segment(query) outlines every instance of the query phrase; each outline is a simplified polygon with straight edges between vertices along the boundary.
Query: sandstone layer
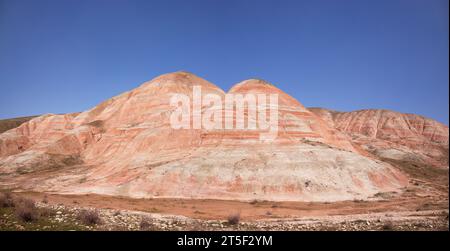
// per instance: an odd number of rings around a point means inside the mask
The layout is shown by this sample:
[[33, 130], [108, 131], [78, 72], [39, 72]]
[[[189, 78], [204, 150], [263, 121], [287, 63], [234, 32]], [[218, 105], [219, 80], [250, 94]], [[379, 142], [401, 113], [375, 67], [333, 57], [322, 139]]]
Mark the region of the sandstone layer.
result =
[[[184, 94], [192, 98], [192, 86], [201, 86], [203, 95], [214, 94], [224, 97], [225, 92], [213, 84], [190, 73], [178, 72], [160, 76], [130, 91], [109, 99], [87, 111], [74, 114], [58, 115], [48, 114], [34, 118], [18, 127], [0, 134], [0, 185], [13, 189], [75, 194], [92, 193], [145, 198], [158, 197], [189, 198], [203, 198], [247, 200], [326, 201], [364, 199], [380, 192], [397, 191], [408, 183], [408, 178], [390, 165], [374, 157], [365, 149], [354, 143], [343, 122], [325, 111], [317, 116], [292, 97], [265, 81], [253, 79], [236, 84], [228, 93], [279, 94], [279, 136], [272, 142], [261, 141], [259, 137], [260, 131], [217, 129], [173, 129], [170, 125], [170, 116], [175, 108], [169, 103], [172, 94]], [[424, 127], [421, 137], [427, 138], [434, 144], [448, 144], [448, 131], [433, 132]], [[404, 135], [399, 131], [386, 129], [386, 133], [374, 133], [385, 137], [393, 132]], [[373, 137], [372, 129], [363, 129], [357, 133], [368, 133]], [[207, 104], [201, 110], [212, 109]]]
[[407, 114], [386, 110], [381, 110], [371, 109], [348, 112], [340, 112], [319, 108], [308, 108], [313, 112], [327, 122], [329, 126], [334, 128], [347, 135], [351, 140], [355, 147], [360, 147], [378, 157], [383, 158], [416, 162], [422, 162], [439, 167], [448, 168], [448, 159], [449, 127], [434, 120], [413, 114]]

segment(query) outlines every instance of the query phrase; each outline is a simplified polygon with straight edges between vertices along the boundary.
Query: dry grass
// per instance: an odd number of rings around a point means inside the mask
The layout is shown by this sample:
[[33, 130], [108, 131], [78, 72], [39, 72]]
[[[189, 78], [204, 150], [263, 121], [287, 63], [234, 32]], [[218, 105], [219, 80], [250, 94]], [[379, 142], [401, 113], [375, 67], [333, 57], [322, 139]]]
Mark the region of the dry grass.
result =
[[11, 194], [12, 193], [6, 192], [4, 193], [0, 193], [0, 207], [4, 208], [9, 207], [14, 207], [14, 200]]
[[56, 214], [55, 210], [53, 210], [49, 208], [40, 208], [39, 211], [39, 215], [42, 217], [51, 217], [56, 215]]
[[101, 218], [97, 210], [83, 210], [78, 213], [78, 218], [83, 224], [90, 225], [97, 225], [102, 223]]
[[30, 222], [35, 221], [38, 219], [39, 215], [39, 210], [36, 208], [35, 203], [33, 200], [24, 198], [19, 198], [15, 203], [15, 213], [17, 217], [21, 220], [25, 222]]
[[[420, 162], [417, 162], [405, 160], [396, 160], [384, 158], [381, 158], [382, 161], [387, 162], [391, 164], [407, 174], [413, 178], [416, 179], [427, 182], [428, 184], [441, 191], [449, 192], [448, 191], [449, 170], [446, 168], [440, 168]], [[445, 155], [448, 156], [448, 154]]]
[[152, 230], [153, 226], [153, 222], [152, 219], [151, 219], [147, 217], [143, 217], [140, 222], [139, 226], [141, 231], [147, 231]]

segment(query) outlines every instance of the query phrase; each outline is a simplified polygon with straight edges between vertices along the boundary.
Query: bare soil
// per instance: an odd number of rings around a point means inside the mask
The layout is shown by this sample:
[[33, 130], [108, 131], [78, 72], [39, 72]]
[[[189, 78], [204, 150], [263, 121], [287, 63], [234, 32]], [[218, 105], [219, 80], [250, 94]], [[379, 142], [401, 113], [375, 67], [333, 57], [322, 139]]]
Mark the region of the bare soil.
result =
[[117, 197], [91, 194], [83, 195], [72, 195], [48, 194], [29, 192], [23, 194], [38, 201], [47, 196], [50, 203], [91, 207], [97, 208], [140, 211], [145, 212], [179, 215], [197, 219], [225, 219], [232, 213], [239, 212], [244, 220], [250, 220], [323, 216], [352, 215], [389, 212], [435, 210], [448, 210], [449, 169], [431, 166], [421, 163], [414, 163], [403, 161], [383, 160], [389, 162], [410, 176], [410, 184], [399, 193], [380, 193], [369, 199], [364, 201], [318, 202], [288, 202], [254, 201], [249, 202], [224, 200], [172, 199], [165, 198], [143, 199], [136, 199], [125, 197]]
[[[131, 216], [119, 224], [127, 230], [139, 230], [139, 222], [143, 216], [152, 218], [156, 215], [163, 216], [173, 216], [190, 221], [184, 221], [177, 218], [176, 222], [186, 222], [181, 225], [161, 223], [154, 225], [153, 230], [223, 230], [228, 228], [240, 230], [444, 230], [448, 231], [449, 193], [449, 168], [442, 168], [406, 161], [383, 160], [388, 162], [405, 173], [410, 177], [409, 185], [399, 192], [377, 194], [367, 200], [342, 201], [338, 202], [243, 201], [200, 199], [182, 199], [164, 198], [140, 199], [92, 194], [79, 195], [32, 192], [15, 192], [19, 196], [29, 198], [37, 202], [46, 201], [45, 205], [55, 206], [62, 210], [80, 210], [87, 208], [100, 210], [102, 217], [111, 223], [98, 229], [114, 230], [116, 225], [115, 213]], [[233, 214], [239, 214], [241, 223], [236, 226], [226, 226], [227, 218]]]

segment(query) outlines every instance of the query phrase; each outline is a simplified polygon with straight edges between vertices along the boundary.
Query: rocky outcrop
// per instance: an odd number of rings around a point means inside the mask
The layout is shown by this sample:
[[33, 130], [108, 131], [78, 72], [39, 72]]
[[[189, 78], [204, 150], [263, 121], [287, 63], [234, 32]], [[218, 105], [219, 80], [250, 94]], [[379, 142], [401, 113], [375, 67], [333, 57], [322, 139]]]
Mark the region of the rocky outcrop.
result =
[[434, 120], [417, 115], [411, 114], [407, 114], [386, 110], [377, 110], [373, 109], [348, 112], [340, 112], [319, 108], [308, 108], [325, 121], [332, 127], [347, 135], [352, 141], [354, 145], [358, 145], [380, 157], [404, 160], [422, 161], [437, 166], [448, 167], [448, 157], [449, 127]]
[[0, 133], [2, 133], [8, 130], [15, 128], [19, 126], [23, 123], [28, 121], [37, 116], [29, 116], [27, 117], [21, 117], [9, 119], [4, 119], [0, 120]]
[[[296, 100], [272, 85], [260, 80], [246, 80], [234, 86], [229, 92], [235, 94], [278, 94], [279, 107], [278, 136], [274, 141], [265, 141], [258, 138], [261, 132], [235, 129], [175, 129], [170, 126], [170, 116], [175, 109], [170, 103], [172, 94], [182, 94], [192, 97], [193, 86], [201, 86], [203, 97], [212, 93], [223, 98], [226, 93], [211, 83], [185, 71], [163, 75], [143, 84], [137, 88], [110, 99], [87, 111], [77, 114], [40, 116], [0, 135], [0, 184], [18, 189], [44, 191], [59, 193], [93, 193], [137, 197], [208, 198], [250, 200], [254, 199], [312, 201], [329, 201], [365, 198], [379, 192], [398, 190], [407, 183], [407, 178], [387, 163], [368, 157], [363, 149], [356, 148], [345, 132], [335, 129], [326, 118], [316, 115]], [[200, 110], [207, 110], [212, 107], [205, 103]], [[225, 121], [226, 107], [221, 115]], [[230, 112], [235, 118], [236, 109]], [[247, 110], [244, 118], [250, 116]], [[428, 135], [437, 139], [438, 135]]]

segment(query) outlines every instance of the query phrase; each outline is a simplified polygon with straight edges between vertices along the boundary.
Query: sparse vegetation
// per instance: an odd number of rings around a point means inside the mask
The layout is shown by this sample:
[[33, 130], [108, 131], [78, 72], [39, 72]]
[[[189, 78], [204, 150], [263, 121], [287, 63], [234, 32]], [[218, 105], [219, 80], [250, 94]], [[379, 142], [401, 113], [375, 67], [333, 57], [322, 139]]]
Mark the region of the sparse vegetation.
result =
[[227, 219], [228, 223], [228, 224], [233, 225], [238, 225], [240, 221], [241, 215], [240, 217], [240, 213], [233, 213], [229, 215]]
[[40, 207], [39, 212], [40, 217], [52, 217], [56, 215], [56, 212], [53, 210], [49, 208], [41, 208]]
[[22, 198], [20, 198], [16, 203], [15, 208], [15, 212], [18, 218], [23, 221], [25, 222], [29, 222], [37, 220], [39, 216], [39, 212], [35, 205], [35, 203], [33, 200]]
[[105, 121], [101, 120], [97, 120], [87, 123], [87, 125], [94, 127], [98, 129], [100, 133], [104, 133], [106, 130], [104, 126], [105, 125]]
[[96, 121], [89, 122], [88, 125], [100, 128], [104, 126], [104, 121], [102, 120], [94, 120]]
[[101, 224], [101, 219], [97, 210], [82, 210], [78, 215], [78, 219], [83, 223], [87, 225], [96, 225]]
[[424, 203], [417, 207], [416, 211], [420, 211], [429, 210], [433, 209], [433, 204], [428, 202], [427, 202], [425, 203]]
[[386, 231], [390, 231], [394, 230], [394, 226], [393, 226], [392, 222], [387, 222], [382, 226], [382, 230]]
[[139, 226], [141, 231], [147, 231], [152, 230], [153, 224], [152, 219], [151, 219], [147, 217], [143, 217], [140, 222]]
[[[440, 218], [418, 218], [415, 212], [411, 212], [411, 219], [392, 220], [395, 214], [386, 214], [375, 220], [361, 218], [348, 221], [311, 224], [300, 221], [293, 225], [275, 224], [269, 221], [251, 221], [241, 224], [241, 213], [239, 212], [229, 214], [225, 221], [206, 221], [202, 219], [188, 220], [155, 218], [149, 214], [140, 214], [112, 209], [86, 209], [75, 207], [68, 200], [68, 205], [36, 203], [29, 199], [23, 198], [21, 193], [14, 193], [7, 195], [0, 193], [2, 201], [13, 201], [14, 206], [0, 207], [0, 231], [11, 230], [46, 230], [92, 230], [123, 231], [134, 230], [149, 231], [160, 230], [164, 231], [171, 230], [247, 230], [263, 230], [267, 229], [282, 230], [350, 230], [354, 231], [363, 230], [382, 230], [386, 231], [407, 230], [448, 230], [448, 212], [442, 212], [438, 215], [432, 214], [432, 217]], [[261, 212], [268, 218], [280, 218], [284, 214], [275, 212], [269, 207], [273, 204], [264, 202], [260, 205], [267, 205], [266, 210]], [[34, 197], [40, 200], [44, 197]], [[207, 213], [198, 211], [201, 215]], [[113, 216], [122, 215], [119, 217]]]
[[254, 205], [258, 203], [258, 200], [255, 199], [251, 201], [248, 203]]
[[373, 197], [378, 198], [385, 199], [385, 200], [393, 198], [396, 192], [379, 192], [375, 194], [374, 193]]
[[[81, 223], [76, 217], [66, 218], [62, 221], [55, 220], [58, 215], [56, 210], [50, 206], [38, 207], [34, 200], [24, 197], [19, 194], [15, 194], [8, 192], [0, 192], [0, 231], [11, 230], [85, 230], [89, 228]], [[47, 196], [44, 196], [41, 201], [43, 205], [47, 204]], [[58, 219], [62, 219], [60, 215]]]
[[[448, 192], [449, 170], [445, 168], [441, 168], [437, 167], [424, 163], [411, 160], [397, 160], [385, 158], [381, 158], [382, 161], [387, 162], [391, 164], [407, 174], [414, 179], [421, 180], [422, 183], [426, 181], [426, 184], [431, 186], [441, 191]], [[448, 157], [448, 149], [442, 149], [447, 152], [444, 156]], [[445, 161], [448, 163], [448, 159]], [[443, 187], [442, 184], [446, 184]]]
[[11, 193], [7, 192], [3, 193], [0, 193], [0, 206], [4, 208], [9, 207], [13, 207], [14, 205], [14, 201], [12, 196]]
[[160, 211], [160, 210], [154, 207], [153, 206], [150, 210], [150, 212], [155, 213], [161, 212]]
[[[274, 230], [349, 230], [353, 231], [364, 230], [397, 231], [410, 230], [448, 230], [448, 211], [434, 212], [413, 212], [417, 207], [408, 212], [408, 218], [398, 218], [395, 213], [385, 213], [378, 219], [359, 217], [348, 220], [338, 219], [343, 221], [312, 224], [299, 221], [291, 225], [277, 224], [269, 219], [282, 219], [285, 214], [284, 209], [290, 207], [283, 202], [258, 201], [258, 217], [263, 218], [254, 222], [250, 216], [247, 222], [241, 223], [242, 209], [247, 214], [252, 208], [249, 201], [242, 205], [246, 208], [232, 209], [219, 220], [208, 220], [209, 212], [189, 208], [189, 214], [194, 213], [192, 220], [188, 220], [176, 218], [171, 219], [156, 217], [152, 214], [131, 212], [126, 209], [116, 209], [112, 207], [108, 208], [90, 209], [85, 208], [86, 202], [77, 198], [80, 206], [75, 206], [73, 197], [63, 203], [51, 195], [41, 195], [22, 193], [10, 193], [6, 192], [0, 192], [0, 231], [11, 230], [36, 230], [40, 231], [57, 230], [87, 230], [118, 231], [137, 230], [148, 231], [163, 230], [161, 231], [174, 230], [263, 230], [267, 229]], [[438, 208], [439, 203], [428, 199], [422, 201], [418, 206], [427, 210]], [[305, 203], [306, 208], [323, 204]], [[48, 196], [50, 203], [46, 204], [41, 202]], [[280, 209], [271, 209], [273, 204]], [[143, 209], [133, 208], [135, 212]], [[34, 198], [37, 203], [32, 200], [26, 198]], [[361, 201], [355, 200], [355, 204]], [[305, 207], [299, 207], [301, 211]], [[363, 203], [370, 203], [368, 200]]]

